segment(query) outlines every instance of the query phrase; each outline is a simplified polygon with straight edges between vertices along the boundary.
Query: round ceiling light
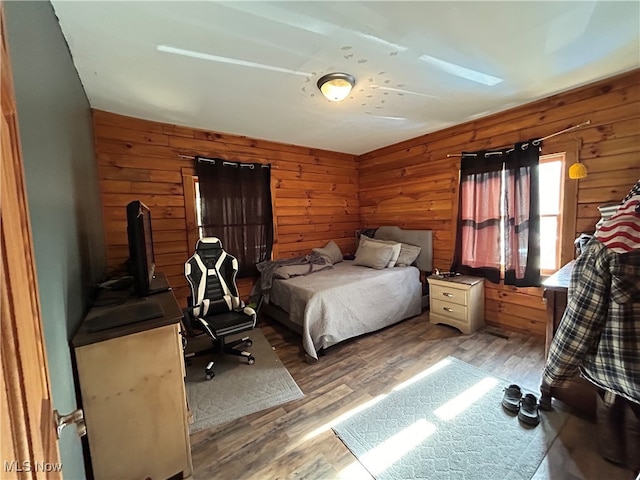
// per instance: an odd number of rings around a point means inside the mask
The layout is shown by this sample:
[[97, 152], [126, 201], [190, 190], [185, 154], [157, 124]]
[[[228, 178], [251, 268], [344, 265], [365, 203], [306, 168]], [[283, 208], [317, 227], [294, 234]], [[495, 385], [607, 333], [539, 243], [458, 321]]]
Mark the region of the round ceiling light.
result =
[[331, 73], [321, 77], [318, 81], [317, 85], [321, 92], [328, 100], [336, 102], [344, 100], [349, 94], [355, 84], [355, 79], [352, 75], [344, 73]]

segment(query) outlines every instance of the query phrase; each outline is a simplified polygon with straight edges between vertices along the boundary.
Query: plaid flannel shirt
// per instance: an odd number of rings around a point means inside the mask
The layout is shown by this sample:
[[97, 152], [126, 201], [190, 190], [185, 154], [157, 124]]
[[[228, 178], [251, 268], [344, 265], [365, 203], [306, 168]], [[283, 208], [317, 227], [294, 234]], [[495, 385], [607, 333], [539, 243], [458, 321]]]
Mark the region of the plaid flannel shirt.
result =
[[616, 253], [594, 238], [575, 262], [572, 272], [568, 292], [568, 304], [551, 345], [542, 381], [552, 386], [560, 386], [580, 369], [581, 375], [596, 386], [640, 404], [640, 248], [627, 253]]

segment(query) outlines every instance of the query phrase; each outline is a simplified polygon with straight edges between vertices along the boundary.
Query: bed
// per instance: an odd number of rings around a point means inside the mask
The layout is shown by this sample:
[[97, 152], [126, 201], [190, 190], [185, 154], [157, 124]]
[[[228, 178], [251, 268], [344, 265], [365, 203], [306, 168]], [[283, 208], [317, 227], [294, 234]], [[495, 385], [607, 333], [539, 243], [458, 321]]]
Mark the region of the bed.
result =
[[285, 279], [273, 279], [267, 302], [262, 307], [263, 312], [301, 335], [307, 361], [317, 362], [319, 352], [340, 342], [366, 333], [370, 333], [421, 313], [422, 309], [422, 285], [420, 279], [420, 271], [430, 272], [432, 268], [432, 232], [428, 230], [404, 230], [397, 227], [380, 227], [375, 232], [374, 239], [420, 246], [420, 254], [410, 266], [396, 266], [379, 270], [358, 265], [352, 259], [333, 264], [332, 268], [319, 271], [308, 275]]

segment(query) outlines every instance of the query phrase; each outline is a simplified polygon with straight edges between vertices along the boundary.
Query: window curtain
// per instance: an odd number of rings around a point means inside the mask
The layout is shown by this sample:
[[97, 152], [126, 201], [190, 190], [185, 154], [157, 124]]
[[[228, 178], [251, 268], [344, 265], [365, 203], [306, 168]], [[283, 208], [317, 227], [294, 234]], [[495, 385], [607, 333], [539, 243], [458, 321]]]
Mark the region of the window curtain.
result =
[[273, 218], [270, 187], [271, 171], [270, 166], [257, 163], [252, 164], [229, 162], [218, 159], [211, 160], [196, 157], [196, 172], [199, 184], [202, 228], [203, 236], [220, 238], [224, 250], [237, 258], [239, 265], [238, 277], [259, 276], [256, 264], [271, 258], [273, 243]]
[[513, 150], [509, 151], [506, 156], [505, 167], [505, 272], [504, 283], [511, 286], [540, 286], [540, 220], [539, 197], [539, 147], [529, 142], [516, 144]]
[[461, 172], [459, 196], [459, 208], [457, 224], [457, 231], [452, 271], [484, 277], [497, 284], [500, 280], [501, 258], [502, 184], [503, 159], [497, 157], [491, 152], [480, 151], [473, 153], [463, 153], [461, 161]]
[[519, 286], [540, 286], [539, 259], [540, 255], [539, 182], [538, 172], [539, 156], [539, 141], [536, 146], [530, 141], [516, 144], [513, 148], [495, 151], [466, 152], [462, 154], [461, 165], [457, 230], [452, 270], [460, 273], [485, 277], [494, 283], [499, 283], [504, 267], [504, 284]]

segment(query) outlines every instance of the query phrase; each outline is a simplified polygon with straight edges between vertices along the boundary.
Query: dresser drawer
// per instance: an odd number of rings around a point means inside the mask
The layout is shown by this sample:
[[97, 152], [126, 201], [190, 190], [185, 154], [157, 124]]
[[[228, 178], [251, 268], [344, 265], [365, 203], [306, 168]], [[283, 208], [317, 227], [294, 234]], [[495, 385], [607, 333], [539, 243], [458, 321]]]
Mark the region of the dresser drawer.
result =
[[449, 285], [444, 286], [437, 284], [430, 284], [430, 294], [432, 299], [449, 303], [452, 303], [465, 306], [468, 305], [467, 289], [455, 288]]
[[433, 299], [431, 307], [431, 314], [437, 315], [449, 318], [463, 322], [468, 322], [467, 307], [449, 302]]

